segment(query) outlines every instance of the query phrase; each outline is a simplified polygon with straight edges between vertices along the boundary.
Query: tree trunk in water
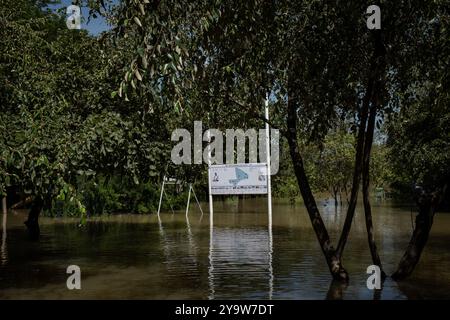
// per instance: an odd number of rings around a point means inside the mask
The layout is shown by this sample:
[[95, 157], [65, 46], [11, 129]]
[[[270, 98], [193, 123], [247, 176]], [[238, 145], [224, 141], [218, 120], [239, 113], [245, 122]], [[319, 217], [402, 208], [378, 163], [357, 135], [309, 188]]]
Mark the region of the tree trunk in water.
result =
[[342, 231], [336, 250], [336, 255], [340, 258], [342, 256], [350, 231], [356, 208], [359, 189], [363, 165], [364, 148], [368, 114], [369, 110], [369, 106], [373, 96], [374, 87], [379, 76], [384, 69], [384, 61], [385, 49], [382, 42], [380, 30], [376, 30], [374, 33], [374, 52], [372, 56], [369, 71], [369, 77], [361, 108], [361, 117], [358, 132], [356, 151], [354, 172], [350, 199], [344, 224]]
[[338, 206], [338, 192], [336, 191], [334, 191], [334, 205], [336, 209]]
[[326, 300], [342, 300], [343, 298], [343, 294], [347, 288], [349, 283], [340, 281], [333, 280], [330, 285], [329, 289], [326, 296]]
[[[363, 160], [364, 144], [365, 133], [368, 114], [368, 110], [372, 92], [373, 80], [371, 76], [368, 84], [366, 93], [365, 94], [361, 111], [361, 117], [358, 132], [356, 148], [355, 163], [351, 192], [349, 203], [346, 216], [340, 238], [336, 250], [337, 257], [341, 257], [349, 235], [356, 207], [361, 177]], [[373, 69], [372, 65], [371, 69]]]
[[40, 235], [40, 232], [39, 221], [38, 221], [40, 213], [43, 207], [43, 200], [40, 198], [36, 198], [33, 202], [31, 208], [29, 212], [28, 219], [28, 220], [24, 222], [28, 229], [30, 239], [33, 240], [38, 240]]
[[373, 139], [377, 109], [375, 103], [371, 108], [368, 121], [367, 131], [365, 145], [364, 149], [363, 170], [362, 174], [363, 184], [363, 197], [365, 216], [365, 220], [369, 246], [373, 264], [379, 266], [381, 271], [381, 275], [384, 280], [387, 276], [383, 270], [381, 260], [377, 250], [377, 247], [375, 241], [373, 227], [371, 207], [369, 195], [370, 175], [370, 157]]
[[288, 104], [288, 115], [287, 119], [288, 131], [287, 135], [292, 162], [299, 187], [313, 227], [324, 255], [330, 271], [334, 279], [348, 281], [348, 275], [339, 258], [335, 255], [335, 251], [330, 241], [329, 235], [322, 219], [310, 187], [305, 171], [302, 158], [298, 147], [297, 136], [296, 112], [295, 105], [289, 97]]
[[412, 273], [420, 258], [422, 252], [427, 242], [432, 225], [435, 212], [442, 199], [442, 195], [445, 194], [446, 188], [448, 186], [444, 186], [442, 190], [438, 190], [434, 192], [427, 192], [423, 190], [418, 190], [417, 201], [419, 211], [415, 221], [416, 224], [409, 244], [395, 272], [391, 277], [395, 280], [401, 280], [407, 277]]

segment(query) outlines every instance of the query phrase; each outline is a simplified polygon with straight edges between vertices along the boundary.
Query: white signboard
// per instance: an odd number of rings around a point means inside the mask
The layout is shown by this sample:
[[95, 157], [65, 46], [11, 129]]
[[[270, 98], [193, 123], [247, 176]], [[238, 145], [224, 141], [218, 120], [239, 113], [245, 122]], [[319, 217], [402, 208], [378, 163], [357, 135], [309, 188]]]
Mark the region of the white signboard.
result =
[[264, 163], [249, 163], [247, 164], [236, 164], [212, 165], [209, 167], [210, 173], [209, 171], [211, 194], [214, 195], [241, 194], [268, 194], [267, 181], [267, 165]]

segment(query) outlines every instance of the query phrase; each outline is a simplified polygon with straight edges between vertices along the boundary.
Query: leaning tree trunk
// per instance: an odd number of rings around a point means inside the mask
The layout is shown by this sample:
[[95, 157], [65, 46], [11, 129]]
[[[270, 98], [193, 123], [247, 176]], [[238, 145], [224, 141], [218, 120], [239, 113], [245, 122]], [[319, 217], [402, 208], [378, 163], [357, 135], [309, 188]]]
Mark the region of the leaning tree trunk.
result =
[[342, 256], [350, 231], [356, 208], [358, 195], [360, 184], [363, 165], [364, 148], [368, 115], [370, 102], [372, 101], [373, 95], [374, 87], [378, 78], [384, 70], [384, 61], [385, 49], [382, 42], [380, 30], [376, 30], [374, 33], [374, 52], [371, 58], [371, 61], [369, 69], [369, 76], [365, 94], [363, 100], [360, 113], [361, 117], [358, 132], [356, 147], [355, 163], [351, 193], [351, 194], [346, 216], [343, 227], [336, 250], [336, 255], [340, 258]]
[[43, 207], [43, 200], [39, 197], [37, 197], [33, 202], [31, 208], [29, 212], [27, 221], [25, 221], [25, 225], [27, 226], [29, 234], [31, 240], [38, 240], [40, 236], [40, 232], [39, 221], [38, 221], [40, 213]]
[[363, 169], [362, 175], [363, 185], [363, 199], [365, 215], [365, 220], [369, 246], [373, 264], [379, 266], [381, 271], [382, 278], [384, 279], [387, 276], [383, 270], [381, 260], [377, 248], [375, 241], [373, 228], [372, 215], [370, 200], [369, 196], [370, 174], [370, 157], [373, 140], [376, 116], [377, 111], [376, 104], [373, 104], [370, 111], [368, 122], [366, 138], [364, 150]]
[[368, 113], [368, 109], [371, 92], [372, 94], [373, 78], [369, 79], [369, 84], [366, 91], [362, 107], [356, 147], [355, 164], [350, 199], [343, 227], [336, 250], [337, 257], [341, 257], [350, 232], [351, 227], [356, 208], [357, 201], [361, 177], [363, 159], [364, 139]]
[[417, 200], [416, 200], [419, 210], [416, 217], [414, 230], [408, 246], [397, 268], [397, 269], [391, 277], [395, 280], [401, 280], [407, 277], [412, 273], [420, 258], [422, 252], [427, 242], [434, 218], [435, 212], [442, 199], [442, 195], [445, 194], [447, 185], [440, 190], [433, 192], [427, 192], [423, 190], [418, 190]]
[[337, 208], [339, 204], [338, 201], [338, 191], [336, 190], [333, 191], [334, 204], [335, 208]]
[[326, 228], [322, 219], [308, 181], [299, 149], [298, 145], [297, 136], [296, 111], [295, 106], [291, 98], [288, 101], [288, 111], [287, 124], [288, 128], [287, 137], [294, 170], [300, 190], [314, 230], [330, 271], [334, 279], [348, 281], [348, 273], [344, 268], [339, 258], [335, 255], [335, 251], [332, 245]]

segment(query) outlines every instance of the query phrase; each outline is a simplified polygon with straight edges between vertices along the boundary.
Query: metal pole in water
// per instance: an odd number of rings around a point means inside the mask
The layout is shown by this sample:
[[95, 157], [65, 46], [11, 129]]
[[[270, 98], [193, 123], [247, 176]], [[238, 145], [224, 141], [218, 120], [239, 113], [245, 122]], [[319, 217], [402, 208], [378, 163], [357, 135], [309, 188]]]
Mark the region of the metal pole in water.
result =
[[[272, 204], [271, 183], [271, 163], [270, 158], [271, 154], [270, 149], [270, 130], [269, 125], [266, 121], [265, 127], [266, 131], [266, 153], [267, 173], [267, 177], [268, 199], [268, 215], [269, 227], [271, 230], [272, 226]], [[269, 104], [268, 97], [265, 101], [265, 117], [268, 122], [269, 119], [269, 110], [268, 106]]]
[[196, 201], [200, 211], [201, 211], [201, 215], [203, 216], [203, 211], [199, 201], [196, 195], [194, 188], [192, 186], [192, 192]]
[[190, 202], [191, 192], [192, 186], [193, 185], [189, 184], [189, 190], [187, 203], [186, 212], [186, 217], [188, 217], [189, 206]]
[[3, 215], [4, 213], [6, 216], [7, 212], [7, 199], [5, 195], [2, 200]]
[[[213, 272], [214, 268], [213, 263], [213, 209], [213, 197], [211, 191], [211, 150], [210, 146], [211, 138], [209, 128], [208, 131], [208, 161], [208, 185], [209, 201], [210, 223], [210, 232], [209, 255], [209, 261], [208, 276], [210, 292], [209, 299], [214, 299], [215, 290], [214, 289], [214, 279]], [[209, 124], [209, 114], [208, 117], [208, 126]]]
[[160, 212], [162, 201], [164, 191], [165, 177], [164, 175], [163, 180], [161, 191], [159, 204], [157, 214], [159, 217], [160, 213]]
[[[271, 157], [270, 142], [270, 128], [268, 123], [266, 122], [265, 126], [266, 132], [266, 152], [267, 174], [268, 201], [268, 229], [269, 251], [269, 299], [272, 299], [273, 291], [273, 279], [274, 281], [272, 261], [273, 257], [273, 245], [272, 222], [272, 206], [271, 183], [271, 160], [270, 155]], [[269, 109], [268, 107], [269, 103], [268, 98], [265, 101], [265, 117], [268, 122], [269, 120]]]
[[[211, 229], [213, 225], [213, 197], [211, 191], [211, 174], [210, 170], [211, 164], [211, 146], [210, 148], [211, 136], [210, 130], [209, 128], [207, 133], [208, 141], [208, 167], [208, 185], [209, 201], [210, 221], [210, 225]], [[208, 117], [208, 125], [209, 123], [209, 115]]]

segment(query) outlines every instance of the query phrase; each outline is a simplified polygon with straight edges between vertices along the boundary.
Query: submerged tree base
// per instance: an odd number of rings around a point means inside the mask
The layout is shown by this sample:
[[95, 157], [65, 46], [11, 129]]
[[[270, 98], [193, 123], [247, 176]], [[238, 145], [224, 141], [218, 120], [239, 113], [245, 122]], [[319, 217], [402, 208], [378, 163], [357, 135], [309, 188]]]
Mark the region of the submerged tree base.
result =
[[445, 194], [447, 186], [444, 186], [443, 189], [428, 193], [419, 187], [416, 187], [417, 196], [417, 203], [420, 211], [416, 217], [414, 231], [408, 246], [401, 260], [395, 273], [391, 276], [394, 281], [402, 280], [409, 276], [414, 270], [420, 258], [422, 252], [428, 240], [436, 210], [442, 199], [442, 194]]
[[29, 212], [28, 219], [23, 223], [27, 226], [29, 234], [29, 238], [34, 241], [39, 239], [40, 235], [39, 218], [40, 213], [43, 207], [43, 202], [40, 198], [36, 198], [33, 202], [33, 203]]

